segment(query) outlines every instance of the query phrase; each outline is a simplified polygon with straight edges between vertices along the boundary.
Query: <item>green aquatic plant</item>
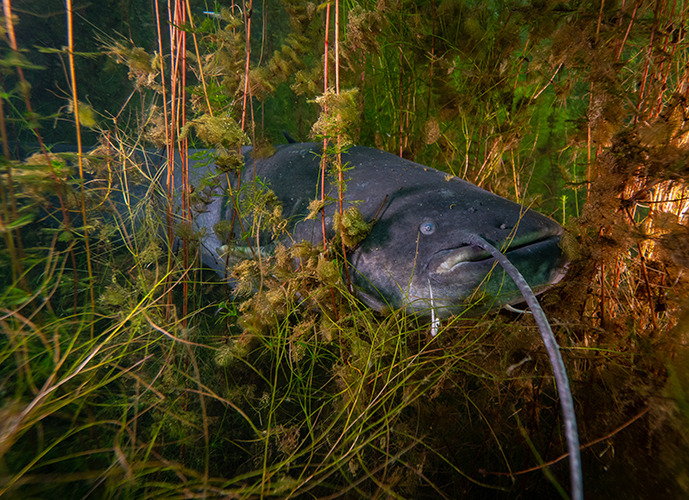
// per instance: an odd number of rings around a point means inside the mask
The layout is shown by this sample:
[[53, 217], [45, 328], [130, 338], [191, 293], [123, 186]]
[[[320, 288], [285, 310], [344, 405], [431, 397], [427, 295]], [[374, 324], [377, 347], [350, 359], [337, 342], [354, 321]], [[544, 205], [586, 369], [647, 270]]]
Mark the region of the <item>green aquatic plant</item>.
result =
[[333, 223], [335, 227], [339, 228], [339, 234], [343, 241], [346, 247], [353, 248], [367, 237], [371, 229], [373, 223], [366, 222], [363, 218], [357, 207], [353, 206], [346, 209], [342, 215], [335, 213]]
[[[27, 109], [24, 96], [47, 110], [50, 92], [29, 82], [43, 82], [32, 51], [9, 50], [3, 66], [0, 133], [5, 141], [39, 142], [36, 131], [64, 142], [64, 121], [52, 127], [55, 115], [97, 126], [103, 132], [104, 151], [90, 156], [39, 154], [32, 163], [4, 160], [0, 174], [0, 284], [0, 492], [21, 497], [53, 495], [119, 497], [436, 497], [558, 494], [567, 477], [564, 440], [551, 370], [530, 316], [513, 313], [442, 321], [434, 338], [428, 325], [399, 311], [376, 315], [354, 299], [343, 282], [346, 247], [358, 244], [370, 222], [341, 209], [343, 251], [336, 245], [272, 245], [286, 225], [268, 186], [235, 183], [243, 162], [239, 147], [249, 139], [266, 156], [285, 128], [298, 139], [307, 138], [314, 122], [336, 152], [348, 141], [375, 145], [461, 176], [567, 222], [566, 244], [574, 270], [564, 284], [543, 297], [571, 379], [587, 474], [586, 493], [651, 496], [661, 483], [671, 497], [686, 494], [686, 369], [683, 365], [686, 330], [686, 103], [683, 96], [686, 38], [680, 20], [685, 4], [595, 2], [578, 4], [361, 1], [339, 4], [339, 42], [333, 37], [335, 4], [331, 4], [329, 55], [322, 51], [327, 6], [312, 2], [254, 2], [172, 22], [188, 39], [170, 54], [154, 33], [142, 33], [165, 14], [140, 17], [131, 5], [131, 41], [112, 41], [111, 54], [122, 63], [123, 80], [102, 61], [73, 50], [79, 94], [68, 114]], [[182, 135], [191, 146], [214, 147], [222, 181], [235, 181], [223, 200], [241, 216], [214, 228], [233, 260], [234, 290], [195, 262], [201, 239], [190, 220], [176, 220], [167, 209], [166, 164], [149, 169], [132, 152], [147, 146], [179, 148]], [[187, 190], [190, 206], [198, 207], [221, 181], [216, 175]], [[170, 87], [171, 62], [187, 55], [186, 84]], [[340, 87], [354, 92], [328, 93], [323, 84], [325, 60], [333, 87], [338, 42]], [[190, 113], [186, 124], [172, 125], [172, 98]], [[332, 160], [326, 166], [346, 190], [347, 166]], [[164, 242], [166, 233], [187, 241], [187, 254]], [[105, 75], [122, 88], [87, 86]], [[313, 215], [338, 199], [313, 200]], [[40, 57], [67, 57], [67, 51], [42, 52]], [[130, 71], [137, 94], [124, 92]], [[317, 98], [329, 108], [318, 121]]]

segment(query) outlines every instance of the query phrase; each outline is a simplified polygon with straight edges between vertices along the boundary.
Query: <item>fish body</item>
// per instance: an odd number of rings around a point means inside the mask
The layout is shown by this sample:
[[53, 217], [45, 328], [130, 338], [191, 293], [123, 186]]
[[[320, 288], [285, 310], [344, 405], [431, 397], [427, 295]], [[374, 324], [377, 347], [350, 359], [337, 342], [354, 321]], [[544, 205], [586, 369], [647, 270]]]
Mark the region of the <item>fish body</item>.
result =
[[[520, 301], [522, 296], [512, 281], [485, 250], [471, 244], [473, 234], [478, 236], [504, 252], [536, 292], [541, 291], [563, 278], [567, 262], [559, 246], [562, 227], [549, 218], [448, 174], [376, 149], [354, 146], [342, 154], [345, 184], [343, 208], [357, 207], [364, 221], [373, 223], [370, 232], [358, 245], [348, 251], [349, 277], [356, 293], [365, 304], [378, 311], [402, 308], [413, 314], [438, 318], [465, 313], [469, 310], [477, 312]], [[321, 197], [321, 175], [322, 145], [314, 143], [293, 143], [277, 147], [272, 157], [255, 158], [251, 147], [242, 148], [245, 162], [241, 180], [242, 190], [230, 185], [232, 193], [239, 193], [239, 206], [247, 196], [247, 186], [257, 183], [273, 191], [282, 208], [282, 215], [288, 222], [287, 233], [275, 239], [268, 231], [232, 242], [235, 249], [247, 244], [268, 249], [278, 242], [288, 245], [305, 240], [317, 245], [323, 242], [321, 217], [308, 218], [310, 202]], [[194, 194], [192, 206], [193, 224], [199, 235], [201, 262], [223, 276], [227, 276], [228, 222], [224, 233], [218, 229], [233, 218], [234, 206], [228, 185], [231, 175], [219, 174], [213, 160], [214, 150], [190, 150], [188, 173]], [[162, 216], [165, 194], [165, 157], [160, 151], [144, 150], [134, 152], [141, 175], [119, 179], [122, 194], [113, 189], [110, 204], [118, 222], [128, 224], [127, 231], [135, 231], [144, 218], [132, 208], [143, 200], [153, 201]], [[328, 174], [323, 189], [331, 201], [324, 206], [327, 239], [334, 237], [333, 222], [337, 209], [338, 187], [334, 175]], [[181, 206], [182, 179], [181, 160], [177, 153], [173, 190], [176, 206]], [[245, 230], [253, 227], [250, 215], [242, 223]], [[243, 234], [237, 222], [233, 232], [235, 236]]]
[[[522, 296], [512, 281], [487, 252], [469, 243], [471, 235], [477, 235], [503, 251], [537, 292], [562, 279], [567, 264], [560, 247], [561, 226], [548, 217], [445, 173], [376, 149], [353, 146], [342, 155], [345, 185], [343, 209], [356, 205], [365, 221], [373, 222], [369, 235], [348, 253], [350, 278], [361, 301], [376, 310], [403, 308], [412, 314], [442, 317], [465, 313], [468, 309], [483, 310], [519, 301]], [[275, 193], [282, 206], [283, 216], [289, 221], [288, 236], [280, 239], [286, 245], [304, 240], [317, 244], [323, 241], [321, 217], [307, 219], [311, 201], [320, 197], [322, 145], [314, 143], [299, 143], [280, 146], [269, 158], [253, 158], [251, 148], [244, 150], [246, 162], [241, 181], [245, 185], [257, 180]], [[231, 215], [232, 208], [226, 196], [217, 196], [195, 219], [197, 227], [204, 229], [202, 261], [222, 274], [226, 272], [221, 250], [223, 241], [213, 233], [214, 224]], [[325, 206], [326, 238], [334, 236], [333, 219], [339, 205], [333, 201]], [[327, 175], [324, 193], [334, 201], [338, 196], [337, 182], [332, 175]], [[261, 237], [262, 244], [268, 243], [268, 234]], [[224, 186], [218, 186], [218, 195]]]

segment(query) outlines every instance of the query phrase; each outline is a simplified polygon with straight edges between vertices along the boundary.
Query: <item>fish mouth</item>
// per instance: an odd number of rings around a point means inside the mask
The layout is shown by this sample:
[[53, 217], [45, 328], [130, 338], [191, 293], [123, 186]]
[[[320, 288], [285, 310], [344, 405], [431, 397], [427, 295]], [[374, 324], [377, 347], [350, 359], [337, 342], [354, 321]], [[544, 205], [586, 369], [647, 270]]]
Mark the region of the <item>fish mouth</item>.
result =
[[[441, 317], [464, 312], [468, 308], [476, 308], [480, 310], [518, 303], [523, 300], [520, 289], [503, 271], [497, 260], [480, 248], [470, 244], [453, 249], [441, 250], [432, 257], [429, 263], [426, 287], [430, 298], [425, 301]], [[535, 293], [540, 293], [562, 280], [566, 273], [568, 265], [566, 257], [560, 247], [561, 235], [552, 233], [514, 243], [508, 246], [505, 252], [503, 243], [503, 253], [517, 269]]]
[[[457, 248], [438, 251], [431, 259], [428, 270], [439, 278], [445, 275], [451, 275], [460, 270], [465, 271], [468, 266], [491, 264], [496, 261], [488, 252], [478, 246], [470, 245], [465, 245]], [[504, 244], [499, 247], [504, 255], [514, 262], [530, 258], [537, 259], [542, 254], [552, 254], [553, 248], [559, 248], [560, 234], [552, 235], [521, 238], [520, 240], [514, 239], [509, 243], [505, 251]]]

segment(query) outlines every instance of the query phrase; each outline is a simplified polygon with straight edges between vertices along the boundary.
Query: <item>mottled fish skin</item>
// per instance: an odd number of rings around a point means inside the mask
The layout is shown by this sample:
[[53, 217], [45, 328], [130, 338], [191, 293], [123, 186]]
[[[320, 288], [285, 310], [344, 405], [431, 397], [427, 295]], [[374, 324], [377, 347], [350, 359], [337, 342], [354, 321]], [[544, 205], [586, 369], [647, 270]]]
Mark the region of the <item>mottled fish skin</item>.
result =
[[[512, 281], [486, 252], [468, 243], [470, 235], [476, 234], [505, 252], [535, 290], [542, 290], [562, 278], [566, 262], [559, 245], [562, 227], [551, 219], [448, 174], [376, 149], [354, 146], [341, 156], [346, 167], [344, 208], [355, 205], [367, 221], [376, 220], [368, 237], [348, 255], [351, 279], [361, 300], [378, 311], [394, 308], [404, 308], [410, 313], [425, 316], [434, 310], [436, 316], [443, 317], [464, 313], [469, 309], [480, 311], [518, 301], [521, 296]], [[243, 174], [244, 185], [257, 178], [273, 191], [282, 204], [284, 217], [290, 221], [289, 238], [281, 238], [284, 244], [305, 240], [317, 244], [323, 242], [321, 220], [306, 220], [309, 202], [320, 197], [320, 175], [322, 146], [313, 142], [282, 145], [269, 158], [253, 158], [250, 149], [245, 150], [246, 165]], [[214, 224], [229, 213], [228, 202], [218, 202], [196, 222], [210, 235]], [[208, 243], [204, 262], [223, 274], [225, 270], [214, 250], [217, 239]], [[337, 205], [332, 203], [325, 207], [327, 237], [333, 237], [332, 221]], [[326, 179], [325, 194], [337, 199], [337, 184]]]

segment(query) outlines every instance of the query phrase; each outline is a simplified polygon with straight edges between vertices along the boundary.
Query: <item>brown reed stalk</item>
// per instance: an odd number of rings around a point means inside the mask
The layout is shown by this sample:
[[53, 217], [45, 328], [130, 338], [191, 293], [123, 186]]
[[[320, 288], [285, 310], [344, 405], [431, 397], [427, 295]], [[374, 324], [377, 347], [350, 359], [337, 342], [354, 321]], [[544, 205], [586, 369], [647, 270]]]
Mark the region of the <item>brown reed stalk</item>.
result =
[[246, 36], [245, 39], [245, 71], [243, 101], [242, 108], [241, 129], [245, 131], [247, 108], [247, 100], [250, 90], [249, 79], [250, 59], [251, 49], [250, 45], [251, 35], [251, 15], [253, 4], [253, 0], [244, 0], [244, 12]]
[[[29, 126], [37, 141], [53, 178], [56, 182], [57, 192], [61, 213], [66, 230], [71, 233], [71, 220], [64, 201], [64, 187], [62, 183], [58, 178], [53, 167], [41, 134], [37, 127], [29, 121]], [[10, 0], [3, 0], [3, 13], [5, 18], [7, 34], [11, 50], [18, 54], [19, 50], [12, 21], [12, 9]], [[23, 70], [21, 66], [17, 66], [16, 69], [22, 91], [22, 96], [27, 113], [31, 119], [36, 118], [30, 98], [30, 86], [25, 77]], [[74, 307], [75, 313], [77, 308], [77, 301], [78, 277], [77, 270], [76, 259], [72, 246], [69, 250], [72, 263], [75, 283], [74, 286]], [[11, 172], [11, 168], [8, 168], [8, 178], [10, 189], [12, 185]], [[18, 274], [23, 275], [23, 266], [20, 261], [15, 261], [19, 263]], [[13, 203], [14, 209], [16, 213], [16, 204]], [[13, 192], [9, 196], [13, 200]]]
[[[165, 140], [167, 151], [167, 157], [170, 158], [170, 152], [175, 153], [172, 147], [171, 137], [170, 118], [167, 103], [167, 89], [165, 83], [165, 60], [162, 56], [164, 53], [162, 41], [162, 31], [160, 23], [159, 0], [155, 0], [154, 7], [156, 22], [156, 28], [158, 48], [160, 54], [161, 89], [163, 101], [163, 105]], [[172, 191], [174, 183], [174, 169], [168, 164], [166, 175], [166, 193], [167, 197], [166, 210], [166, 228], [168, 243], [168, 248], [167, 271], [169, 275], [171, 264], [173, 241]]]
[[[341, 222], [344, 215], [343, 203], [344, 199], [344, 170], [342, 160], [342, 137], [338, 131], [337, 142], [337, 159], [338, 181], [338, 209]], [[336, 95], [340, 96], [340, 89], [339, 68], [340, 64], [339, 57], [339, 47], [340, 43], [339, 36], [339, 20], [340, 16], [339, 5], [339, 0], [335, 0], [335, 89]], [[346, 283], [349, 292], [353, 294], [353, 289], [350, 277], [348, 262], [346, 258], [346, 248], [344, 238], [341, 238], [341, 248], [343, 257], [343, 264], [345, 269]], [[338, 116], [338, 122], [342, 119]]]
[[199, 65], [199, 73], [208, 112], [210, 116], [213, 116], [213, 111], [208, 94], [204, 73], [201, 67], [201, 57], [198, 45], [198, 42], [190, 4], [188, 0], [186, 0], [186, 9], [191, 29], [191, 33], [197, 61]]
[[[92, 267], [89, 235], [86, 214], [83, 157], [83, 147], [80, 126], [79, 105], [77, 95], [77, 86], [74, 58], [73, 21], [72, 0], [66, 0], [68, 56], [69, 68], [69, 72], [71, 81], [72, 103], [74, 113], [77, 143], [78, 161], [78, 166], [80, 182], [80, 205], [83, 224], [83, 234], [85, 246], [88, 277], [88, 284], [91, 308], [91, 311], [95, 311], [95, 294], [93, 284], [93, 271]], [[91, 323], [91, 336], [93, 339], [93, 332], [95, 324]]]
[[7, 188], [5, 190], [5, 184], [0, 181], [0, 199], [2, 203], [2, 217], [0, 220], [0, 227], [12, 264], [11, 269], [13, 283], [18, 282], [23, 289], [28, 292], [29, 288], [25, 278], [22, 259], [23, 255], [23, 247], [21, 237], [21, 233], [17, 230], [8, 230], [6, 226], [13, 221], [18, 219], [18, 214], [13, 185], [12, 172], [12, 166], [10, 162], [10, 154], [4, 112], [4, 101], [0, 98], [0, 132], [2, 137], [3, 153], [6, 160]]
[[[172, 78], [172, 103], [175, 109], [172, 114], [174, 122], [176, 137], [180, 138], [178, 147], [182, 166], [182, 220], [189, 225], [192, 221], [190, 204], [191, 188], [189, 183], [188, 160], [188, 142], [186, 137], [181, 137], [181, 130], [186, 126], [186, 30], [179, 28], [186, 24], [187, 18], [186, 6], [183, 0], [176, 0], [174, 4], [174, 11], [172, 28], [173, 38], [171, 45], [171, 49], [175, 63], [174, 70], [171, 74]], [[183, 325], [186, 326], [188, 311], [188, 279], [182, 281], [183, 293], [183, 321]], [[189, 240], [185, 234], [182, 247], [183, 265], [186, 273], [190, 265], [189, 256]]]
[[[322, 233], [324, 249], [327, 251], [327, 244], [325, 218], [325, 184], [327, 161], [326, 155], [328, 138], [324, 136], [323, 141], [323, 154], [321, 160], [321, 202], [322, 206], [321, 211]], [[329, 47], [329, 34], [330, 12], [330, 2], [326, 4], [324, 43], [324, 71], [323, 75], [324, 83], [324, 96], [328, 90], [328, 69]], [[323, 108], [322, 112], [326, 115], [328, 111], [327, 100], [324, 100]]]

